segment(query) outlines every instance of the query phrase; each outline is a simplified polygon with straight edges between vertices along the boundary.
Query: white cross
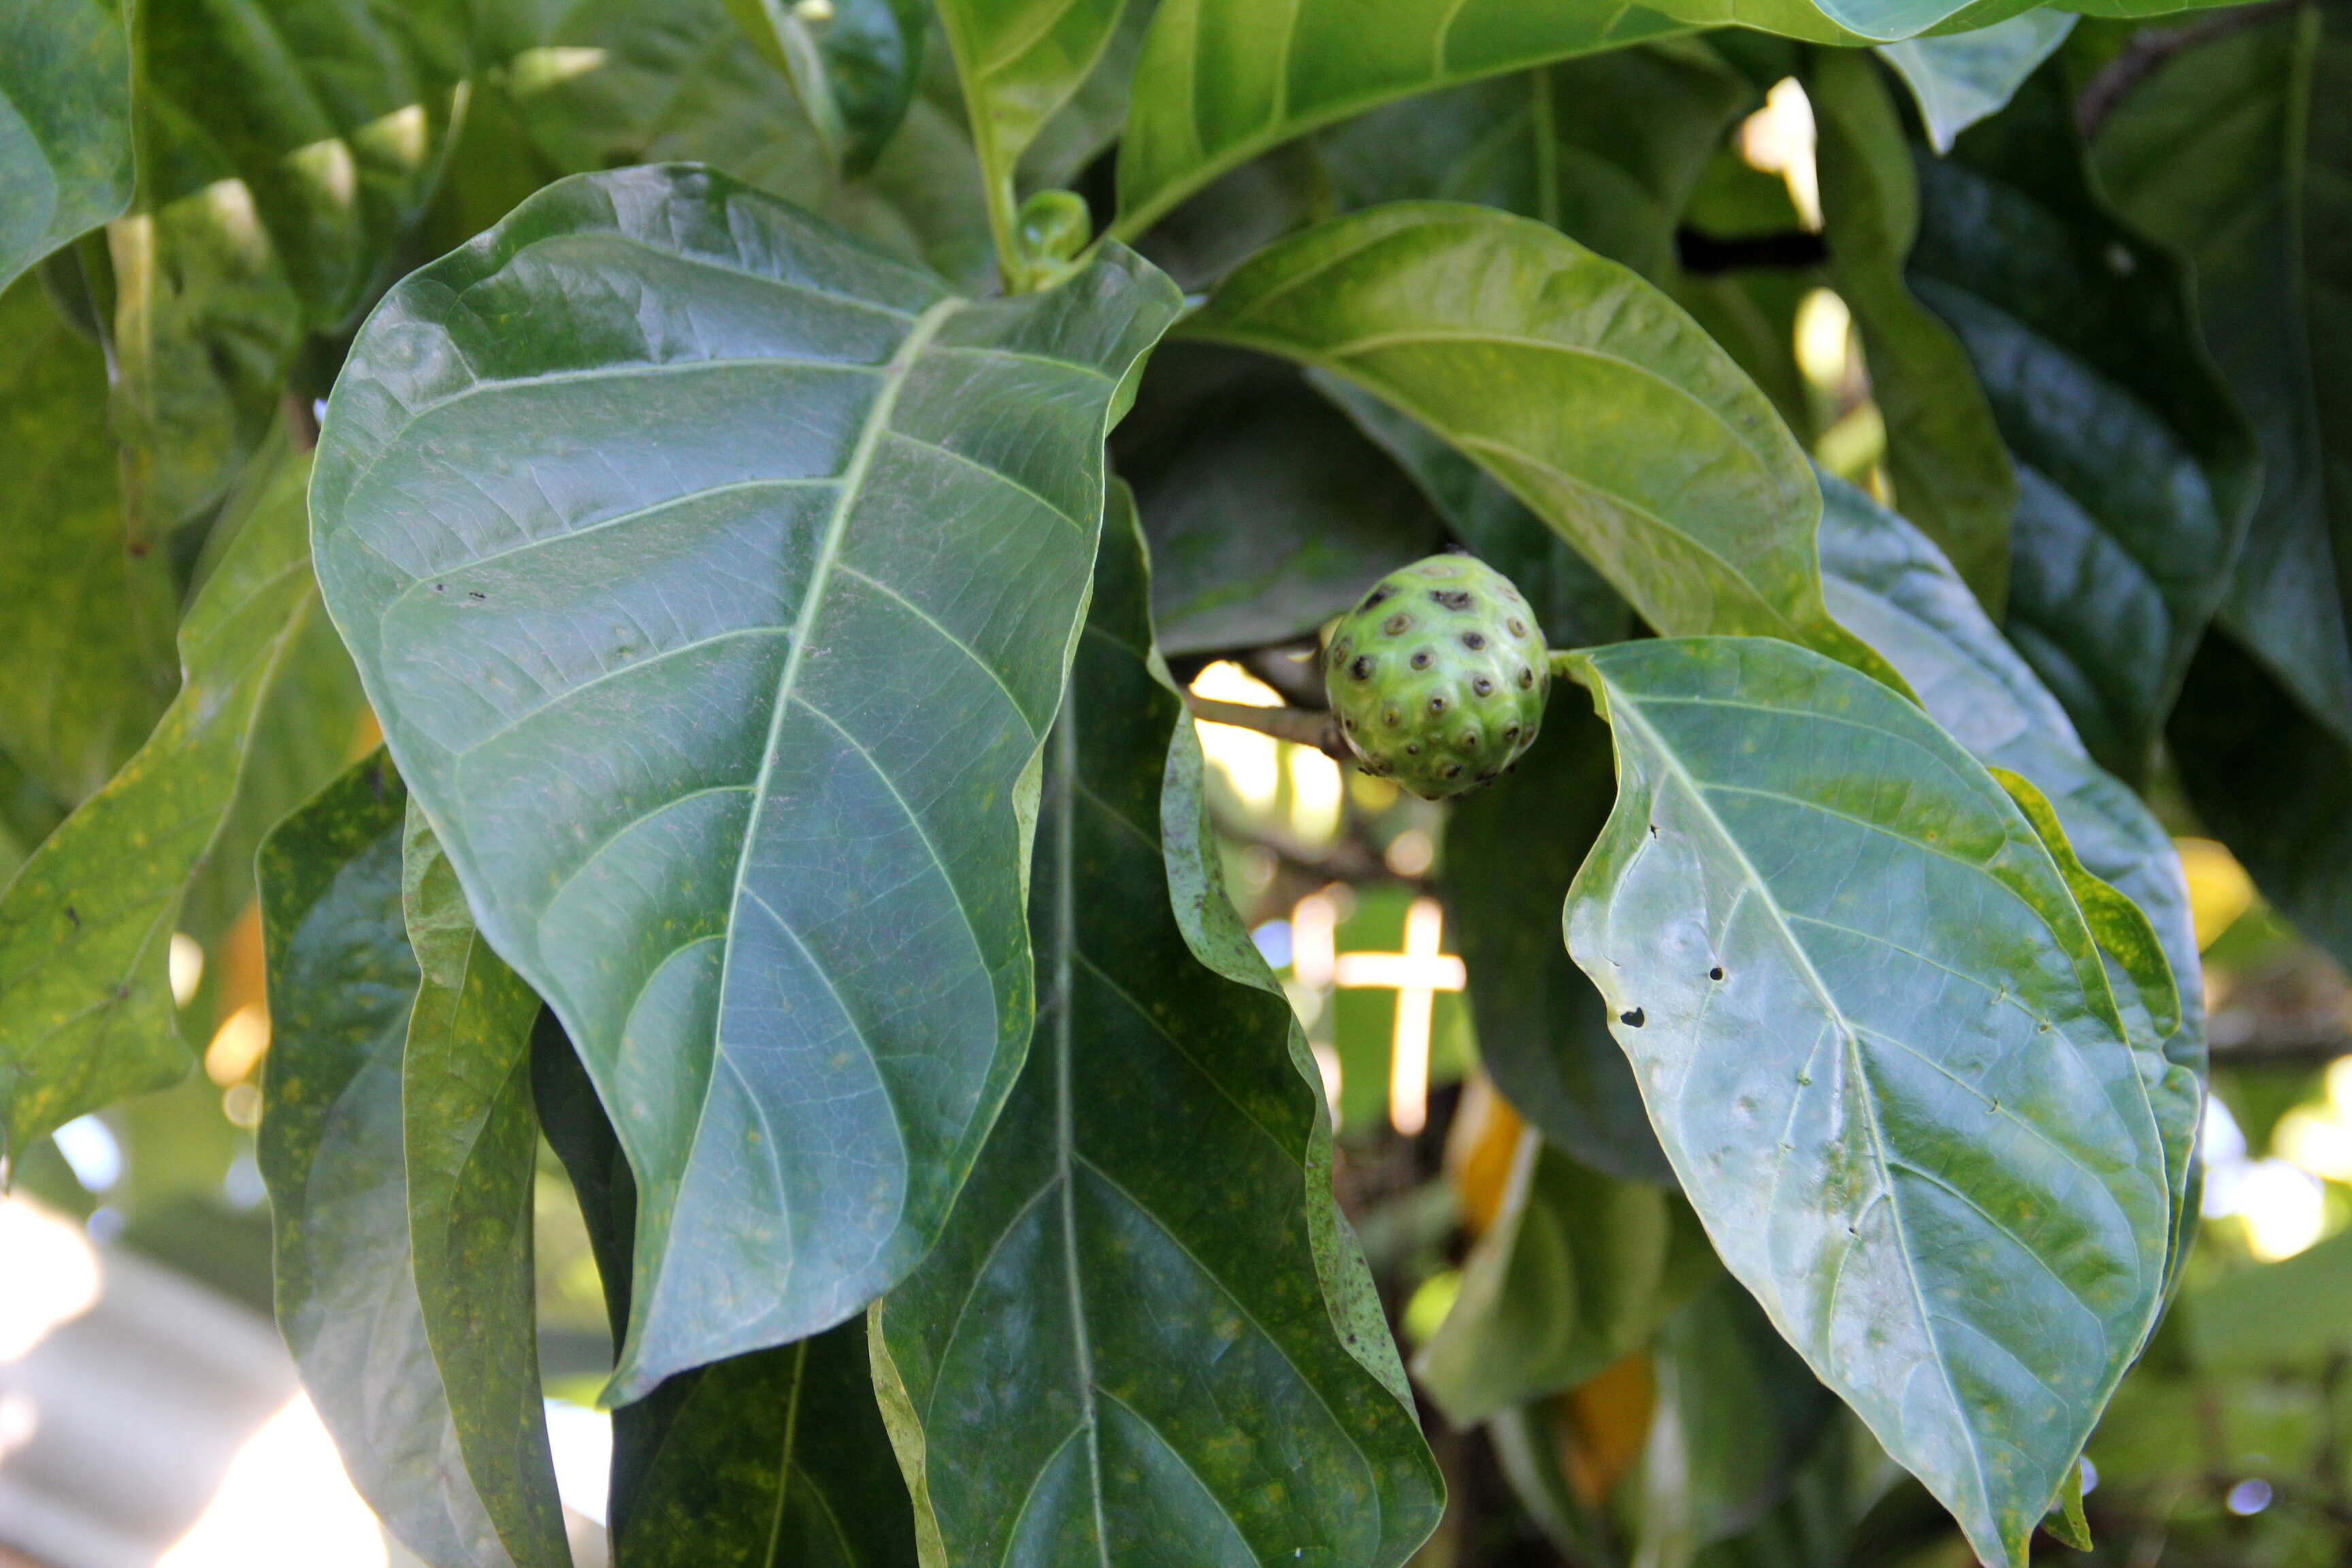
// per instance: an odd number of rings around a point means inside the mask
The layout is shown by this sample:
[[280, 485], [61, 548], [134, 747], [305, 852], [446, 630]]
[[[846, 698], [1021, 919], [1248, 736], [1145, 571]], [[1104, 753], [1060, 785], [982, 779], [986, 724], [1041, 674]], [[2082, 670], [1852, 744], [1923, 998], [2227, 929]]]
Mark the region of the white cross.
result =
[[1390, 988], [1397, 991], [1389, 1092], [1390, 1119], [1398, 1131], [1411, 1135], [1426, 1125], [1430, 1041], [1434, 994], [1464, 990], [1467, 978], [1462, 959], [1440, 952], [1444, 913], [1436, 899], [1416, 899], [1407, 912], [1402, 952], [1351, 952], [1336, 954], [1327, 973], [1339, 988]]

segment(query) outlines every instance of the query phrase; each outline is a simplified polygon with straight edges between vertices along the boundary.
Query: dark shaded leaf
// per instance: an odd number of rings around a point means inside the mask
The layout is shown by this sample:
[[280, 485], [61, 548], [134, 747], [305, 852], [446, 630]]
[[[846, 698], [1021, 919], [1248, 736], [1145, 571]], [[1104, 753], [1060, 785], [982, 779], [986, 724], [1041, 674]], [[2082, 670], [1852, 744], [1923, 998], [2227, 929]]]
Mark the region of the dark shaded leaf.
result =
[[1646, 1461], [1645, 1561], [1688, 1563], [1695, 1552], [1752, 1531], [1785, 1499], [1843, 1419], [1837, 1401], [1780, 1335], [1751, 1296], [1734, 1280], [1719, 1275], [1665, 1321], [1657, 1339], [1658, 1404]]
[[2092, 183], [2059, 69], [2048, 67], [2022, 87], [2007, 110], [1963, 135], [1948, 159], [1914, 143], [1922, 218], [1908, 268], [1912, 286], [1963, 341], [2017, 468], [2019, 493], [2008, 632], [2068, 710], [2092, 754], [2127, 781], [2137, 781], [2204, 626], [2220, 601], [2259, 479], [2256, 444], [2199, 342], [2187, 271], [2178, 258], [2113, 217]]
[[425, 806], [491, 942], [564, 1019], [608, 1102], [639, 1181], [635, 1319], [613, 1390], [627, 1400], [683, 1368], [803, 1337], [853, 1314], [927, 1251], [1019, 1065], [1030, 1023], [1024, 785], [1053, 713], [1089, 575], [1102, 495], [1101, 443], [1121, 382], [1177, 308], [1174, 289], [1129, 252], [1114, 248], [1051, 293], [977, 304], [721, 174], [673, 166], [567, 180], [533, 197], [487, 237], [403, 282], [357, 342], [329, 409], [314, 489], [321, 579], [408, 783]]
[[[398, 1537], [433, 1568], [504, 1568], [567, 1563], [537, 1394], [536, 1358], [527, 1353], [499, 1376], [529, 1384], [511, 1406], [495, 1395], [462, 1426], [450, 1406], [472, 1401], [482, 1363], [436, 1364], [411, 1231], [436, 1240], [457, 1214], [413, 1201], [403, 1142], [443, 1155], [437, 1128], [404, 1129], [404, 1064], [419, 1001], [419, 970], [405, 936], [402, 894], [405, 791], [381, 752], [349, 772], [270, 835], [260, 855], [273, 1033], [257, 1158], [272, 1197], [279, 1326], [356, 1489]], [[470, 1239], [486, 1248], [478, 1273], [435, 1281], [439, 1328], [497, 1323], [499, 1335], [470, 1353], [511, 1353], [518, 1328], [529, 1345], [530, 1141], [509, 1136], [495, 1140], [467, 1183], [478, 1195], [520, 1184], [526, 1196]], [[462, 1126], [491, 1108], [445, 1079], [430, 1096]], [[518, 1105], [509, 1079], [498, 1086], [509, 1125]], [[436, 1184], [457, 1168], [436, 1168]]]
[[1016, 171], [1018, 194], [1070, 186], [1088, 165], [1114, 143], [1128, 116], [1130, 89], [1137, 60], [1159, 0], [1124, 0], [1115, 27], [1090, 70], [1056, 112], [1045, 121], [1021, 158]]
[[1181, 342], [1155, 353], [1134, 411], [1119, 428], [1112, 448], [1119, 473], [1133, 486], [1153, 554], [1153, 616], [1162, 651], [1177, 655], [1269, 645], [1303, 636], [1346, 609], [1384, 574], [1437, 550], [1444, 527], [1401, 474], [1288, 366], [1256, 355]]
[[1475, 83], [1376, 110], [1318, 137], [1316, 142], [1349, 208], [1397, 200], [1454, 200], [1500, 207], [1558, 229], [1664, 288], [1676, 275], [1675, 232], [1703, 170], [1738, 114], [1752, 107], [1755, 95], [1748, 81], [1698, 39], [1674, 39]]
[[1540, 736], [1512, 774], [1454, 805], [1447, 825], [1443, 875], [1453, 931], [1465, 962], [1481, 1064], [1507, 1100], [1549, 1140], [1582, 1163], [1615, 1176], [1662, 1183], [1674, 1180], [1623, 1054], [1609, 1033], [1603, 1000], [1559, 939], [1558, 909], [1615, 798], [1608, 730], [1576, 692], [1555, 694]]
[[2011, 533], [2019, 489], [1990, 406], [1958, 336], [1914, 297], [1902, 273], [1919, 222], [1918, 191], [1902, 125], [1883, 79], [1865, 56], [1828, 51], [1814, 57], [1806, 78], [1816, 113], [1821, 196], [1835, 287], [1851, 307], [1863, 339], [1875, 399], [1887, 428], [1887, 464], [1895, 494], [1908, 517], [1937, 542], [1989, 610], [2001, 614], [2011, 588]]
[[730, 10], [772, 65], [785, 73], [814, 131], [824, 142], [835, 163], [854, 176], [868, 170], [900, 124], [912, 102], [920, 74], [929, 9], [917, 0], [836, 0], [824, 16], [804, 16], [797, 6], [780, 0], [728, 0]]
[[307, 464], [285, 462], [263, 481], [247, 514], [225, 523], [236, 531], [181, 627], [182, 689], [143, 745], [105, 787], [47, 837], [0, 897], [0, 1094], [5, 1094], [5, 1145], [16, 1150], [74, 1117], [126, 1096], [167, 1086], [184, 1073], [190, 1060], [177, 1036], [168, 974], [168, 948], [184, 898], [236, 801], [256, 726], [319, 604], [308, 561], [303, 492]]
[[533, 1303], [534, 1173], [539, 1131], [529, 1079], [531, 1033], [540, 1000], [478, 936], [453, 871], [414, 799], [406, 803], [400, 884], [404, 931], [421, 976], [402, 1055], [399, 1089], [412, 1276], [426, 1338], [444, 1388], [470, 1482], [491, 1515], [513, 1563], [568, 1568], [571, 1562], [545, 1436]]
[[1377, 395], [1469, 455], [1572, 543], [1661, 632], [1749, 631], [1809, 642], [1892, 679], [1891, 672], [1823, 610], [1811, 542], [1820, 500], [1803, 456], [1760, 394], [1676, 306], [1633, 273], [1538, 224], [1484, 208], [1436, 203], [1398, 203], [1336, 220], [1269, 249], [1233, 275], [1185, 325], [1185, 335], [1298, 359]]
[[1622, 1181], [1583, 1168], [1531, 1128], [1522, 1131], [1499, 1215], [1471, 1253], [1457, 1301], [1436, 1334], [1413, 1359], [1413, 1376], [1456, 1426], [1469, 1426], [1535, 1397], [1580, 1385], [1648, 1342], [1661, 1324], [1716, 1272], [1707, 1241], [1679, 1196], [1653, 1184]]
[[46, 255], [124, 211], [132, 195], [131, 63], [123, 7], [113, 0], [24, 0], [0, 16], [0, 186], [9, 196], [0, 214], [0, 291]]
[[[820, 1563], [845, 1568], [910, 1568], [918, 1560], [912, 1512], [877, 1406], [867, 1368], [866, 1321], [856, 1317], [814, 1338], [683, 1373], [614, 1414], [609, 1526], [616, 1561], [632, 1568], [793, 1568]], [[604, 1287], [616, 1351], [627, 1325], [635, 1191], [625, 1157], [583, 1068], [551, 1013], [542, 1013], [532, 1044], [532, 1082], [545, 1132], [572, 1178]]]
[[16, 457], [0, 468], [0, 748], [47, 794], [69, 805], [93, 795], [144, 738], [171, 696], [173, 668], [167, 647], [177, 605], [165, 552], [131, 552], [127, 547], [112, 442], [107, 428], [107, 379], [103, 351], [77, 333], [44, 297], [38, 280], [27, 276], [0, 295], [0, 445]]
[[1984, 769], [1902, 697], [1814, 654], [1774, 640], [1728, 638], [1632, 644], [1575, 657], [1574, 673], [1595, 690], [1617, 735], [1620, 801], [1568, 900], [1570, 948], [1605, 995], [1664, 1146], [1719, 1254], [1814, 1369], [1956, 1515], [1981, 1559], [2014, 1566], [2152, 1321], [2165, 1284], [2168, 1221], [2165, 1153], [2137, 1058], [2083, 910], [2032, 822]]
[[2263, 660], [2230, 632], [2216, 626], [2200, 647], [2166, 731], [2169, 756], [2201, 821], [2244, 865], [2263, 892], [2305, 934], [2347, 965], [2352, 965], [2352, 746], [2339, 732], [2318, 721]]
[[1143, 553], [1128, 509], [1114, 503], [1069, 698], [1051, 739], [1032, 897], [1041, 977], [1037, 1033], [1026, 1067], [934, 1253], [875, 1310], [877, 1380], [926, 1533], [944, 1542], [945, 1561], [1030, 1563], [1145, 1560], [1180, 1541], [1187, 1563], [1398, 1564], [1435, 1526], [1443, 1495], [1360, 1258], [1330, 1195], [1330, 1130], [1301, 1034], [1225, 895], [1200, 795], [1202, 761], [1180, 700], [1151, 653]]

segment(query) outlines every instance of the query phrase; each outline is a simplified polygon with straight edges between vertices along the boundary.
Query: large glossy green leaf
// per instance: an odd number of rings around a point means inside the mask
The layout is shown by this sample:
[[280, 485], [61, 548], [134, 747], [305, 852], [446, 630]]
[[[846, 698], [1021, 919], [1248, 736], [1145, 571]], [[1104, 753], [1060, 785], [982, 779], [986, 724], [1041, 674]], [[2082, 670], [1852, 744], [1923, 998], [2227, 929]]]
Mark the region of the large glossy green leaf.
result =
[[844, 179], [785, 76], [759, 50], [745, 47], [723, 0], [575, 0], [551, 14], [541, 42], [514, 58], [507, 74], [521, 119], [561, 173], [593, 172], [625, 163], [702, 161], [813, 210], [906, 259], [922, 262], [969, 291], [983, 291], [996, 277], [987, 213], [947, 48], [927, 46], [916, 96], [873, 164], [858, 178]]
[[877, 1379], [925, 1530], [950, 1563], [1146, 1562], [1180, 1543], [1185, 1563], [1399, 1564], [1435, 1526], [1443, 1495], [1361, 1261], [1330, 1194], [1330, 1128], [1301, 1034], [1224, 893], [1200, 791], [1202, 762], [1178, 696], [1151, 652], [1141, 540], [1118, 507], [1107, 523], [1096, 596], [1049, 752], [1032, 897], [1042, 993], [1030, 1060], [935, 1252], [875, 1310]]
[[0, 896], [0, 1097], [5, 1097], [6, 1145], [14, 1151], [74, 1117], [128, 1095], [163, 1087], [185, 1073], [189, 1058], [175, 1032], [167, 951], [184, 899], [236, 802], [254, 728], [318, 604], [307, 552], [303, 489], [308, 465], [294, 460], [266, 479], [229, 546], [190, 607], [180, 634], [183, 687], [150, 737], [110, 783], [48, 837]]
[[1472, 1250], [1456, 1302], [1437, 1332], [1413, 1359], [1414, 1377], [1455, 1426], [1470, 1426], [1536, 1397], [1582, 1384], [1648, 1342], [1661, 1324], [1717, 1271], [1706, 1240], [1679, 1196], [1654, 1184], [1621, 1181], [1580, 1166], [1531, 1127], [1521, 1131], [1498, 1217]]
[[1512, 4], [1442, 5], [1421, 0], [1384, 11], [1374, 26], [1350, 0], [1303, 0], [1276, 7], [1241, 0], [1163, 0], [1144, 43], [1118, 170], [1120, 215], [1113, 232], [1134, 237], [1218, 174], [1306, 132], [1388, 102], [1685, 29], [1657, 11], [1616, 0], [1516, 0]]
[[727, 0], [730, 12], [771, 63], [785, 73], [811, 125], [836, 165], [853, 175], [867, 171], [900, 124], [912, 101], [920, 75], [928, 10], [919, 0], [841, 0], [816, 13], [775, 0]]
[[1579, 694], [1555, 694], [1538, 741], [1509, 775], [1453, 806], [1446, 828], [1443, 879], [1453, 935], [1465, 963], [1480, 1064], [1513, 1107], [1549, 1139], [1587, 1166], [1623, 1178], [1669, 1183], [1673, 1175], [1648, 1122], [1631, 1069], [1609, 1032], [1603, 999], [1559, 942], [1556, 917], [1559, 903], [1611, 808], [1614, 781], [1608, 732]]
[[[633, 1568], [912, 1568], [917, 1560], [914, 1517], [867, 1372], [866, 1319], [855, 1318], [814, 1338], [678, 1373], [646, 1397], [613, 1412], [613, 1467], [608, 1526], [615, 1561]], [[546, 1138], [569, 1171], [603, 1282], [616, 1350], [628, 1326], [630, 1237], [636, 1225], [636, 1187], [593, 1085], [551, 1012], [542, 1014], [531, 1046], [531, 1082]]]
[[530, 1041], [541, 1001], [479, 937], [455, 874], [413, 799], [404, 821], [401, 882], [404, 927], [420, 977], [401, 1060], [399, 1091], [412, 1275], [427, 1342], [450, 1400], [451, 1416], [471, 1483], [486, 1503], [513, 1563], [569, 1568], [570, 1558], [544, 1432], [533, 1295], [534, 1179], [539, 1128], [530, 1093]]
[[682, 1368], [805, 1336], [856, 1312], [927, 1250], [1018, 1066], [1030, 1026], [1024, 785], [1055, 705], [1087, 584], [1102, 497], [1101, 442], [1123, 379], [1177, 309], [1174, 289], [1129, 253], [1114, 249], [1048, 294], [979, 304], [720, 174], [676, 165], [574, 179], [542, 191], [483, 239], [405, 280], [356, 342], [329, 409], [313, 490], [320, 579], [387, 735], [492, 944], [560, 1014], [597, 1079], [639, 1180], [635, 1317], [614, 1389], [626, 1400]]
[[2062, 708], [1969, 594], [1950, 565], [1920, 532], [1850, 486], [1826, 477], [1821, 546], [1829, 599], [1834, 611], [1900, 669], [1931, 717], [1986, 766], [2005, 769], [2030, 780], [2054, 807], [2071, 847], [2094, 875], [2124, 892], [2152, 923], [2174, 984], [2173, 1026], [2150, 1034], [2141, 1061], [2166, 1146], [2176, 1270], [2187, 1249], [2184, 1225], [2193, 1226], [2191, 1152], [2201, 1112], [2206, 1056], [2199, 952], [2185, 879], [2168, 834], [2139, 798], [2090, 759]]
[[1349, 207], [1407, 199], [1465, 200], [1534, 217], [1665, 288], [1676, 274], [1675, 232], [1702, 171], [1734, 121], [1757, 97], [1747, 80], [1697, 39], [1674, 39], [1479, 82], [1383, 107], [1324, 133], [1315, 142]]
[[1815, 1371], [1957, 1516], [1980, 1559], [2014, 1566], [2152, 1321], [2163, 1289], [2169, 1221], [2165, 1152], [2137, 1058], [2088, 922], [2032, 822], [1985, 769], [1902, 696], [1806, 650], [1767, 639], [1725, 638], [1622, 645], [1575, 658], [1617, 734], [1619, 803], [1568, 900], [1569, 945], [1605, 995], [1664, 1146], [1719, 1254]]
[[1172, 344], [1154, 356], [1132, 414], [1120, 426], [1112, 450], [1120, 475], [1133, 487], [1153, 556], [1153, 612], [1160, 648], [1175, 655], [1258, 647], [1297, 638], [1349, 608], [1381, 576], [1441, 548], [1444, 526], [1409, 483], [1288, 365], [1259, 356], [1202, 345]]
[[2262, 659], [2227, 629], [2210, 629], [2193, 661], [2166, 731], [2168, 750], [2186, 792], [2206, 827], [2229, 846], [2269, 899], [2305, 933], [2347, 965], [2352, 965], [2352, 809], [2347, 809], [2346, 780], [2352, 779], [2352, 742], [2315, 717]]
[[1015, 174], [1024, 155], [1055, 113], [1076, 96], [1115, 38], [1128, 0], [940, 0], [940, 15], [959, 68], [999, 255], [1018, 287], [1042, 275], [1015, 230]]
[[16, 457], [0, 468], [0, 748], [49, 794], [69, 804], [94, 794], [143, 738], [168, 700], [172, 683], [169, 637], [176, 607], [167, 559], [161, 550], [136, 554], [128, 550], [107, 415], [107, 379], [103, 351], [77, 333], [45, 297], [37, 279], [26, 277], [0, 295], [0, 445]]
[[[433, 1568], [551, 1568], [568, 1563], [541, 1410], [530, 1329], [530, 1185], [534, 1137], [528, 1101], [493, 1065], [469, 1092], [461, 1087], [446, 989], [421, 986], [403, 914], [405, 792], [382, 752], [356, 766], [271, 834], [260, 854], [273, 1041], [266, 1067], [258, 1159], [272, 1198], [278, 1323], [354, 1485], [396, 1536]], [[462, 1329], [483, 1336], [468, 1346], [447, 1338]], [[467, 1150], [468, 1129], [492, 1135]]]
[[131, 197], [131, 55], [123, 7], [113, 0], [26, 0], [0, 16], [0, 290], [44, 256], [121, 213]]
[[2176, 54], [2133, 91], [2100, 127], [2095, 151], [2100, 173], [2124, 216], [2187, 257], [2196, 270], [2199, 323], [2261, 440], [2264, 486], [2221, 608], [2221, 621], [2267, 664], [2322, 724], [2352, 740], [2352, 489], [2342, 479], [2352, 437], [2352, 331], [2341, 238], [2352, 223], [2352, 153], [2334, 108], [2352, 88], [2352, 17], [2340, 4], [2300, 5]]
[[1945, 159], [1915, 143], [1921, 223], [1907, 270], [1912, 289], [1953, 328], [1966, 347], [2017, 469], [2019, 488], [2008, 632], [2067, 708], [2091, 752], [2126, 780], [2138, 780], [2200, 634], [2221, 599], [2258, 480], [2256, 444], [2200, 342], [2185, 267], [2109, 213], [2090, 177], [2060, 70], [2051, 66], [2023, 86], [2006, 111], [1967, 132]]
[[1916, 100], [1930, 144], [1937, 153], [1948, 153], [1958, 133], [2005, 107], [2023, 81], [2064, 43], [2078, 17], [2071, 12], [2036, 8], [1979, 30], [1949, 36], [1911, 39], [1878, 46], [1877, 53], [1901, 75]]
[[2019, 489], [1991, 409], [1958, 336], [1914, 297], [1902, 274], [1919, 221], [1917, 185], [1900, 121], [1885, 82], [1864, 55], [1826, 51], [1813, 58], [1807, 77], [1818, 132], [1817, 166], [1833, 282], [1853, 310], [1864, 342], [1874, 396], [1886, 425], [1889, 474], [1905, 512], [1939, 545], [1990, 610], [2000, 614], [2010, 594], [2011, 527]]
[[1812, 542], [1820, 499], [1803, 456], [1762, 395], [1673, 302], [1626, 268], [1534, 222], [1475, 206], [1402, 202], [1340, 218], [1273, 247], [1231, 276], [1184, 328], [1186, 335], [1296, 358], [1379, 396], [1467, 454], [1571, 542], [1652, 624], [1665, 633], [1750, 632], [1805, 641], [1875, 671], [1885, 668], [1822, 609]]

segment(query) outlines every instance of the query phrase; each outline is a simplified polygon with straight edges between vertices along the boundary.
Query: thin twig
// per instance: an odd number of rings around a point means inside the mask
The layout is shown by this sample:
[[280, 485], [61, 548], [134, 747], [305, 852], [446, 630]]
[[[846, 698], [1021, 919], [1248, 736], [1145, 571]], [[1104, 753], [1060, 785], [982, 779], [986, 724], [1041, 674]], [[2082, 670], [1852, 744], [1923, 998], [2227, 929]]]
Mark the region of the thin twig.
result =
[[1684, 269], [1696, 275], [1708, 276], [1748, 269], [1798, 270], [1825, 264], [1829, 257], [1822, 235], [1801, 229], [1729, 237], [1717, 237], [1687, 226], [1677, 229], [1675, 238], [1678, 258]]
[[1343, 763], [1352, 760], [1342, 736], [1339, 721], [1329, 713], [1284, 707], [1259, 707], [1223, 701], [1188, 693], [1186, 700], [1196, 719], [1251, 730], [1281, 740], [1311, 746]]
[[2144, 29], [2093, 76], [2075, 100], [2076, 124], [2086, 140], [2095, 135], [2101, 125], [2132, 90], [2174, 56], [2194, 47], [2258, 25], [2302, 4], [2306, 0], [2271, 0], [2264, 4], [2232, 9], [2184, 26]]

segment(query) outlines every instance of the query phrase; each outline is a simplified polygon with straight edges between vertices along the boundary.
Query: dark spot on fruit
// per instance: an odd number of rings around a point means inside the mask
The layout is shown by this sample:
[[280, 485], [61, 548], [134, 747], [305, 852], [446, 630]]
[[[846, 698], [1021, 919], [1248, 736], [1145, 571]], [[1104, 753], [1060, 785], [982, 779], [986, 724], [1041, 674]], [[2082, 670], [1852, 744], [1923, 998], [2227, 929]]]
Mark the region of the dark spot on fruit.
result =
[[1495, 770], [1488, 770], [1476, 775], [1478, 782], [1482, 784], [1491, 783], [1501, 775]]
[[1413, 653], [1409, 662], [1412, 668], [1418, 670], [1430, 668], [1432, 657], [1426, 649]]
[[1387, 618], [1382, 624], [1381, 629], [1386, 635], [1393, 637], [1400, 635], [1412, 626], [1412, 617], [1402, 611]]
[[1357, 722], [1353, 717], [1343, 717], [1343, 726], [1348, 731], [1352, 732], [1357, 729]]
[[1481, 675], [1473, 679], [1473, 689], [1476, 695], [1483, 698], [1491, 695], [1495, 689], [1493, 680], [1488, 677]]
[[1709, 975], [1710, 979], [1720, 982], [1724, 977], [1724, 970], [1719, 966], [1710, 967]]
[[1370, 656], [1359, 656], [1350, 667], [1350, 673], [1356, 680], [1365, 680], [1370, 679], [1373, 670], [1373, 662]]
[[1524, 637], [1528, 634], [1526, 623], [1515, 616], [1507, 622], [1508, 629], [1514, 637]]
[[1409, 755], [1419, 755], [1423, 750], [1419, 742], [1408, 742], [1404, 749]]
[[1464, 770], [1461, 763], [1448, 762], [1438, 771], [1444, 779], [1452, 780], [1460, 777]]
[[1431, 695], [1427, 703], [1429, 712], [1433, 714], [1441, 714], [1446, 710], [1448, 705], [1446, 698], [1442, 693]]
[[1504, 738], [1507, 742], [1516, 742], [1521, 732], [1521, 728], [1516, 724], [1507, 728], [1504, 732]]
[[1518, 674], [1517, 682], [1522, 689], [1531, 689], [1535, 682], [1535, 676], [1531, 667], [1523, 666]]
[[1478, 731], [1474, 729], [1464, 731], [1458, 738], [1456, 743], [1458, 749], [1465, 752], [1475, 753], [1479, 748], [1481, 739]]
[[1395, 728], [1401, 725], [1402, 718], [1402, 711], [1392, 707], [1384, 710], [1382, 713], [1382, 721], [1387, 727]]
[[1472, 594], [1464, 590], [1431, 590], [1430, 597], [1443, 606], [1450, 610], [1462, 611], [1469, 609], [1472, 602]]
[[1386, 585], [1381, 585], [1372, 590], [1362, 602], [1360, 607], [1360, 611], [1368, 611], [1379, 605], [1391, 596], [1393, 590]]
[[1486, 644], [1486, 639], [1484, 634], [1475, 631], [1464, 634], [1462, 640], [1465, 646], [1475, 651], [1483, 649]]
[[1643, 1027], [1645, 1022], [1645, 1014], [1643, 1009], [1638, 1006], [1619, 1016], [1621, 1023], [1632, 1027]]

